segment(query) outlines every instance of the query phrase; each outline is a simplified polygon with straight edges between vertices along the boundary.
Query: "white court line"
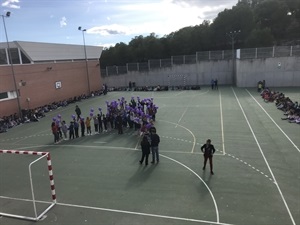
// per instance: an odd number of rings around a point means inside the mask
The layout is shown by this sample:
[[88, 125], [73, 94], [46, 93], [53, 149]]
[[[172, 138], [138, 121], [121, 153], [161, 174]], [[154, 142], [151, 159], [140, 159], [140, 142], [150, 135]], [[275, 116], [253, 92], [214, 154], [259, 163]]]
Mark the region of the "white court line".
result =
[[[219, 212], [218, 207], [216, 201], [212, 192], [208, 186], [202, 178], [194, 171], [190, 168], [184, 164], [170, 157], [160, 154], [160, 156], [170, 160], [180, 165], [186, 169], [191, 172], [200, 180], [201, 180], [209, 192], [213, 201], [215, 208], [216, 212], [217, 222], [201, 220], [192, 219], [179, 217], [168, 216], [153, 214], [136, 212], [121, 210], [111, 209], [96, 207], [77, 205], [61, 203], [57, 202], [56, 205], [61, 205], [65, 206], [81, 208], [90, 209], [100, 210], [103, 211], [116, 212], [128, 214], [138, 215], [147, 216], [153, 217], [170, 219], [187, 221], [203, 223], [203, 222], [212, 224], [216, 224], [225, 225], [225, 223], [220, 223], [219, 220]], [[25, 199], [11, 198], [10, 197], [0, 196], [0, 198], [4, 198], [11, 199], [27, 201], [33, 201], [31, 200]], [[49, 203], [47, 202], [41, 202], [44, 203]], [[37, 201], [35, 202], [39, 202], [41, 201]]]
[[[144, 216], [160, 218], [177, 220], [193, 222], [202, 223], [214, 224], [221, 225], [232, 225], [234, 224], [223, 223], [211, 221], [204, 220], [190, 219], [191, 218], [177, 217], [167, 216], [155, 214], [144, 213], [136, 212], [132, 211], [120, 210], [105, 208], [88, 206], [72, 204], [64, 203], [57, 202], [56, 205], [71, 207], [78, 208], [89, 209], [103, 211], [113, 212], [118, 213], [122, 213], [127, 214]], [[13, 200], [29, 202], [32, 202], [32, 200], [28, 199], [17, 198], [2, 196], [0, 196], [0, 198]], [[37, 203], [50, 204], [53, 202], [41, 201], [36, 200]]]
[[211, 196], [215, 207], [216, 212], [217, 222], [219, 225], [219, 214], [218, 207], [216, 201], [212, 192], [208, 186], [202, 178], [194, 171], [190, 168], [184, 164], [174, 159], [161, 154], [159, 155], [163, 157], [164, 157], [179, 164], [191, 172], [202, 181], [204, 185], [205, 185]]
[[136, 149], [137, 150], [140, 142], [141, 136], [139, 136], [138, 140], [134, 149]]
[[188, 107], [186, 107], [185, 110], [180, 118], [177, 123], [175, 127], [176, 129], [178, 125], [187, 111]]
[[180, 91], [180, 92], [174, 95], [175, 96], [177, 96], [186, 92], [187, 91]]
[[296, 149], [299, 153], [300, 151], [300, 150], [297, 146], [288, 136], [280, 127], [273, 119], [266, 111], [258, 101], [252, 96], [250, 92], [246, 89], [246, 90], [248, 93], [260, 107], [270, 119], [277, 127], [284, 135], [292, 144]]
[[233, 88], [231, 87], [232, 90], [240, 108], [242, 112], [250, 130], [257, 145], [266, 164], [276, 186], [282, 199], [287, 210], [291, 220], [293, 224], [293, 225], [297, 225], [296, 224], [292, 215], [285, 199], [280, 188], [274, 175], [265, 156], [259, 143], [254, 132], [246, 115], [244, 111], [242, 106], [241, 105]]
[[[100, 149], [98, 148], [105, 149], [112, 149], [121, 150], [137, 151], [141, 149], [135, 148], [120, 147], [110, 146], [96, 146], [78, 145], [56, 145], [52, 144], [54, 145], [44, 145], [30, 146], [19, 148], [18, 149], [18, 150], [27, 149], [37, 148], [52, 147], [64, 147], [83, 148], [91, 148]], [[162, 153], [166, 153], [183, 154], [189, 154], [189, 155], [193, 154], [197, 155], [201, 155], [204, 153], [200, 152], [193, 152], [175, 151], [169, 150], [171, 151], [165, 150], [161, 150], [161, 147], [159, 151]], [[224, 154], [222, 153], [214, 153], [214, 156], [224, 156]]]
[[223, 152], [224, 156], [226, 154], [225, 150], [225, 146], [224, 133], [224, 128], [223, 119], [222, 104], [221, 92], [222, 91], [218, 90], [219, 92], [220, 108], [221, 125], [221, 130], [222, 144]]
[[190, 131], [190, 133], [193, 137], [193, 146], [191, 152], [192, 154], [194, 151], [196, 143], [196, 139], [195, 136], [192, 131], [185, 127], [176, 123], [171, 122], [163, 120], [158, 120], [160, 121], [172, 124], [177, 125], [183, 128], [184, 129], [186, 129], [189, 133]]

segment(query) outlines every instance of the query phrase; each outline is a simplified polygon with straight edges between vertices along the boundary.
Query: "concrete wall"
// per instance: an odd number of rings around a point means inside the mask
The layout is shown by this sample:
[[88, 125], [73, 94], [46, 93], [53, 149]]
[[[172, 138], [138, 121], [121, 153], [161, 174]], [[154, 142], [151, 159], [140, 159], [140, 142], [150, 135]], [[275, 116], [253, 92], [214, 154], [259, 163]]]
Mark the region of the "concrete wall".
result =
[[[175, 65], [169, 68], [164, 68], [143, 72], [129, 72], [128, 74], [103, 77], [103, 82], [107, 84], [110, 87], [121, 87], [128, 86], [129, 81], [136, 83], [136, 86], [155, 86], [159, 85], [164, 86], [183, 86], [185, 81], [185, 85], [209, 85], [212, 78], [217, 78], [220, 85], [235, 85], [239, 87], [256, 87], [258, 81], [265, 80], [268, 87], [293, 86], [300, 86], [300, 57], [283, 57], [279, 58], [270, 58], [258, 59], [236, 60], [234, 66], [235, 73], [233, 73], [233, 67], [232, 60], [201, 61], [196, 64], [182, 65]], [[278, 63], [280, 63], [281, 67], [278, 67]]]
[[217, 60], [215, 61], [202, 61], [196, 64], [176, 65], [172, 67], [163, 68], [149, 71], [145, 72], [139, 72], [135, 71], [120, 75], [110, 76], [103, 77], [103, 82], [107, 84], [110, 87], [121, 87], [128, 86], [129, 81], [136, 83], [136, 86], [155, 86], [159, 85], [164, 86], [180, 86], [187, 85], [204, 85], [210, 84], [211, 79], [217, 78], [221, 84], [232, 84], [232, 60]]
[[[84, 94], [88, 94], [88, 87], [86, 67], [85, 61], [79, 61], [77, 62], [51, 63], [20, 65], [14, 65], [15, 76], [17, 85], [20, 95], [20, 104], [22, 109], [33, 109], [53, 102], [67, 99]], [[100, 74], [99, 61], [88, 61], [90, 88], [91, 91], [97, 91], [101, 89], [103, 83]], [[15, 89], [12, 76], [12, 71], [10, 66], [0, 66], [0, 92], [14, 91]], [[13, 113], [18, 112], [18, 106], [16, 98], [11, 100], [0, 101], [0, 117], [13, 114]], [[61, 81], [62, 87], [61, 89], [55, 89], [55, 81]], [[26, 86], [18, 86], [21, 80], [26, 82]], [[26, 100], [30, 97], [30, 101]], [[50, 70], [46, 68], [53, 68]]]
[[257, 86], [257, 81], [265, 80], [268, 87], [300, 86], [300, 57], [282, 57], [278, 58], [267, 58], [263, 59], [243, 60], [237, 60], [236, 64], [237, 68], [237, 87], [253, 87]]

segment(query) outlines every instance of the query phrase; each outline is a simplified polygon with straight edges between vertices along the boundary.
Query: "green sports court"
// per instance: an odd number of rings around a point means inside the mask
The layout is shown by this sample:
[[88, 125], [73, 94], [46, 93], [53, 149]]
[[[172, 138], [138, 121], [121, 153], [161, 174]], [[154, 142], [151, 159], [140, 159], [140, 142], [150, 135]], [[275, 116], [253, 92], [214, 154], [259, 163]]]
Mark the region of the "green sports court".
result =
[[[239, 88], [221, 85], [217, 91], [207, 86], [195, 91], [187, 90], [156, 92], [110, 92], [106, 95], [88, 99], [48, 113], [39, 122], [20, 125], [0, 135], [0, 150], [9, 150], [50, 152], [56, 199], [56, 204], [43, 215], [39, 221], [20, 219], [4, 216], [0, 217], [0, 225], [29, 225], [33, 224], [58, 225], [192, 225], [226, 224], [241, 225], [295, 225], [300, 223], [300, 126], [281, 119], [283, 112], [277, 109], [274, 103], [265, 103], [255, 88]], [[83, 137], [54, 144], [50, 126], [53, 117], [59, 114], [68, 124], [77, 104], [80, 107], [83, 115], [88, 116], [90, 108], [105, 107], [105, 102], [122, 98], [129, 99], [137, 96], [144, 98], [153, 98], [158, 108], [155, 125], [161, 141], [159, 146], [160, 156], [159, 164], [140, 165], [140, 138], [135, 131], [127, 128], [122, 135], [117, 134], [117, 130], [90, 136]], [[35, 217], [35, 208], [38, 215], [44, 212], [52, 203], [52, 194], [48, 170], [48, 161], [44, 158], [32, 163], [41, 156], [22, 154], [0, 154], [0, 213]], [[209, 174], [209, 166], [203, 171], [203, 158], [200, 148], [209, 137], [217, 150], [214, 155], [214, 175]], [[300, 88], [274, 88], [294, 100], [300, 100]], [[29, 175], [29, 164], [31, 164], [31, 177]], [[32, 180], [33, 192], [30, 185]]]

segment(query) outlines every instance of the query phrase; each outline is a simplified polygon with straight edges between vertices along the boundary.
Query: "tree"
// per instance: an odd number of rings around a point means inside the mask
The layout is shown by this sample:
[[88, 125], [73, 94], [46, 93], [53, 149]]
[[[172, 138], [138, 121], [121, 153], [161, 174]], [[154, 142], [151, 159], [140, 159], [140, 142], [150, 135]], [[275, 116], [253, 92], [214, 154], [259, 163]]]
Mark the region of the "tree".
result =
[[249, 36], [246, 40], [246, 46], [251, 48], [254, 47], [266, 47], [273, 46], [274, 44], [274, 40], [275, 40], [271, 33], [271, 31], [269, 28], [266, 28], [262, 29], [253, 29]]
[[285, 37], [286, 35], [286, 28], [288, 27], [289, 19], [287, 14], [289, 10], [285, 2], [284, 1], [272, 0], [266, 0], [257, 5], [255, 9], [255, 21], [260, 29], [269, 28], [270, 28], [272, 35], [276, 38], [274, 39], [278, 40]]

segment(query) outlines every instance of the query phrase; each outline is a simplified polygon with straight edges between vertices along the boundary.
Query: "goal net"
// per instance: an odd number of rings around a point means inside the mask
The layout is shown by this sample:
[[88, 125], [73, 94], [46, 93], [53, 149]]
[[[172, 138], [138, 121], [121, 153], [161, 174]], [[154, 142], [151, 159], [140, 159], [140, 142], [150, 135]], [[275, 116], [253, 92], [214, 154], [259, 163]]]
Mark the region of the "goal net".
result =
[[[56, 203], [56, 197], [51, 160], [50, 153], [48, 152], [25, 151], [13, 150], [0, 150], [0, 215], [10, 217], [36, 221], [40, 220]], [[49, 180], [50, 182], [51, 195], [49, 189]]]
[[169, 83], [168, 85], [171, 90], [175, 90], [184, 88], [185, 87], [186, 87], [187, 76], [184, 74], [180, 74], [178, 75], [169, 75], [168, 78], [168, 83]]

